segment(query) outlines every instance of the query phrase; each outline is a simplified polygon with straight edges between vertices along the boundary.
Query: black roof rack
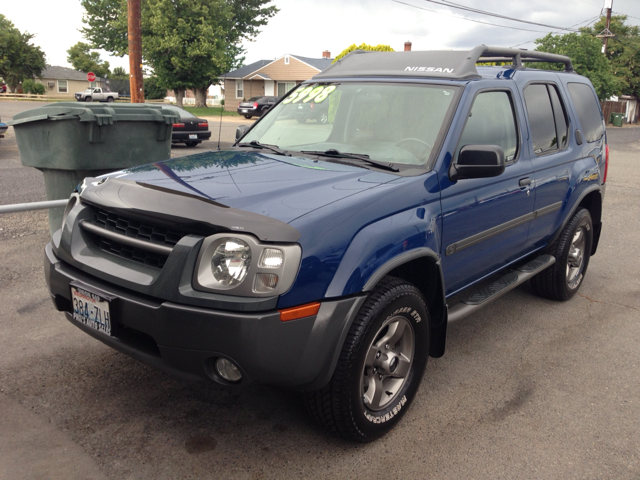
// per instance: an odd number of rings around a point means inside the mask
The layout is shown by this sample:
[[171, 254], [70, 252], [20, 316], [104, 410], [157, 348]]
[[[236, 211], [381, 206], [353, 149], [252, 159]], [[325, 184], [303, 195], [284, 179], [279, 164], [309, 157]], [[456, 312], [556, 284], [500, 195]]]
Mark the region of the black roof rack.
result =
[[313, 80], [338, 77], [395, 76], [440, 78], [455, 79], [467, 79], [480, 78], [476, 68], [476, 63], [489, 62], [512, 62], [514, 70], [523, 68], [523, 62], [537, 62], [560, 63], [565, 64], [565, 72], [574, 72], [570, 57], [554, 54], [509, 48], [480, 45], [469, 51], [424, 51], [378, 52], [356, 50], [315, 76]]

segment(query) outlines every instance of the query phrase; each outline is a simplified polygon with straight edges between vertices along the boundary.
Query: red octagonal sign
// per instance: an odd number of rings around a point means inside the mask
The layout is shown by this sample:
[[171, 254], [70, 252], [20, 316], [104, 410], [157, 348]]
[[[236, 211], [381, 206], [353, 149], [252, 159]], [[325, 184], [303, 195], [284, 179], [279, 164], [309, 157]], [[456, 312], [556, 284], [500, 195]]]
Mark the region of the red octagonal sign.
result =
[[96, 75], [92, 72], [88, 72], [87, 75], [87, 80], [90, 82], [94, 82], [96, 78]]

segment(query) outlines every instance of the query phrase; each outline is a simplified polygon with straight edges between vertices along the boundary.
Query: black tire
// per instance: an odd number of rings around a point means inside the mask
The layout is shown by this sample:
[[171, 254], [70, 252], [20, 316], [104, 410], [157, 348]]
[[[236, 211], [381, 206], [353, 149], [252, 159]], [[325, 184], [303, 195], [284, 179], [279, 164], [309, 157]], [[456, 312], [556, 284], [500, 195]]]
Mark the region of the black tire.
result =
[[196, 141], [189, 141], [184, 144], [188, 147], [193, 147], [197, 146], [200, 142]]
[[416, 287], [397, 278], [386, 277], [369, 296], [361, 308], [348, 333], [331, 381], [323, 388], [305, 395], [307, 406], [312, 416], [321, 424], [330, 430], [348, 439], [364, 443], [372, 441], [384, 435], [398, 423], [412, 402], [422, 379], [428, 358], [429, 334], [429, 318], [423, 295]]
[[84, 101], [87, 102], [92, 102], [92, 97], [88, 96], [87, 98], [86, 96]]
[[251, 119], [252, 117], [252, 115], [246, 115], [245, 113], [244, 117], [247, 119]]
[[112, 97], [108, 97], [107, 99], [107, 103], [112, 103], [114, 102], [114, 98]]
[[555, 264], [532, 278], [531, 285], [534, 292], [543, 297], [560, 301], [567, 301], [575, 295], [583, 281], [589, 263], [593, 239], [593, 226], [591, 216], [587, 209], [579, 209], [564, 228], [560, 236], [547, 248], [547, 252], [556, 258]]
[[297, 116], [296, 119], [298, 123], [305, 123], [307, 119], [306, 118], [305, 116]]

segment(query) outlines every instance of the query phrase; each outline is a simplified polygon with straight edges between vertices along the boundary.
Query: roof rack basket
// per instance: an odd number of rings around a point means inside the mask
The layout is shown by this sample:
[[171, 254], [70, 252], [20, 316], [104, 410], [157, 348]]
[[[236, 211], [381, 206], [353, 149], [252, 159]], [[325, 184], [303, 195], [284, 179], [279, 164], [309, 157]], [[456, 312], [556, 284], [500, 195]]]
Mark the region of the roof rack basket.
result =
[[484, 45], [480, 45], [472, 49], [469, 53], [468, 60], [474, 64], [481, 62], [506, 62], [511, 61], [515, 69], [523, 68], [523, 62], [534, 62], [561, 63], [565, 65], [565, 72], [574, 72], [573, 66], [570, 58], [566, 56], [541, 52], [500, 47], [492, 47]]

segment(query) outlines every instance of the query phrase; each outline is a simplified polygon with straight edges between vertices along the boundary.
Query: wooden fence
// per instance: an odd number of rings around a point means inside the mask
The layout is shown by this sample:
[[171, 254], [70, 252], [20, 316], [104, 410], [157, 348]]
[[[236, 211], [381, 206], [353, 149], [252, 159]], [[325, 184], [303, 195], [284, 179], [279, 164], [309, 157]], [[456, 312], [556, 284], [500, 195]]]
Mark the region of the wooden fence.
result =
[[619, 113], [626, 114], [626, 102], [614, 101], [602, 101], [600, 102], [606, 123], [610, 123], [610, 119], [611, 113]]

